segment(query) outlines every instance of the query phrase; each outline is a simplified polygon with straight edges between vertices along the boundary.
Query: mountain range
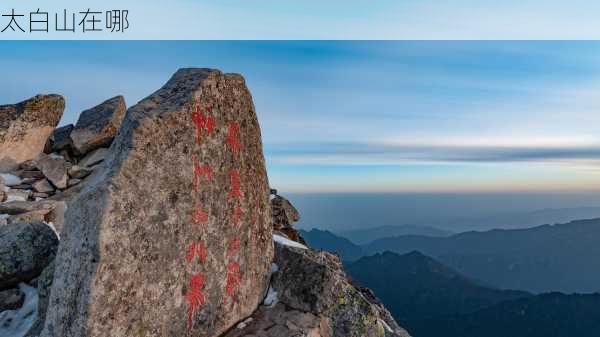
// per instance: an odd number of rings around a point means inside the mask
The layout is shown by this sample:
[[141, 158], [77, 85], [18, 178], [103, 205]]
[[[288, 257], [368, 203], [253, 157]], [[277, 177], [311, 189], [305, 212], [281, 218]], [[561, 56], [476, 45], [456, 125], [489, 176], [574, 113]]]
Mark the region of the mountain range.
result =
[[553, 291], [559, 291], [567, 293], [592, 293], [600, 290], [600, 246], [597, 241], [600, 236], [600, 219], [574, 221], [564, 224], [538, 226], [526, 229], [494, 230], [482, 232], [466, 232], [444, 237], [435, 237], [415, 235], [408, 235], [379, 239], [365, 245], [355, 245], [347, 239], [335, 235], [327, 231], [313, 230], [301, 233], [312, 247], [339, 253], [343, 261], [354, 261], [359, 257], [389, 251], [401, 254], [417, 251], [432, 257], [468, 277], [502, 289], [515, 289], [538, 293]]
[[375, 293], [390, 310], [399, 323], [407, 329], [413, 337], [507, 337], [585, 337], [596, 336], [600, 328], [600, 294], [580, 295], [567, 295], [555, 292], [537, 295], [521, 291], [503, 290], [483, 285], [478, 281], [469, 278], [433, 259], [418, 252], [412, 252], [402, 255], [390, 252], [385, 252], [369, 256], [347, 264], [346, 269], [354, 282], [372, 289]]

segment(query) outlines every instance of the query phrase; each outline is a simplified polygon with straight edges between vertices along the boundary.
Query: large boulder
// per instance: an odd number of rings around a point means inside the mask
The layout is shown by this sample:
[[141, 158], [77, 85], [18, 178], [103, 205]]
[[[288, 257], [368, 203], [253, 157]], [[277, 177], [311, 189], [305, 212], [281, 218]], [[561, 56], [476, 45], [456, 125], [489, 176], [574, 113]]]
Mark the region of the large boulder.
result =
[[17, 104], [0, 106], [0, 172], [7, 172], [16, 169], [18, 165], [28, 160], [35, 159], [44, 149], [45, 144], [59, 122], [62, 116], [65, 105], [64, 99], [58, 95], [39, 95]]
[[51, 261], [54, 257], [58, 246], [58, 238], [52, 229], [48, 226], [41, 222], [15, 222], [7, 225], [0, 226], [0, 290], [9, 288], [15, 286], [21, 282], [26, 282], [38, 276]]
[[256, 309], [265, 292], [273, 252], [271, 216], [268, 197], [269, 191], [259, 126], [250, 94], [241, 76], [208, 69], [182, 69], [175, 74], [164, 87], [128, 110], [121, 127], [101, 168], [88, 177], [88, 184], [69, 206], [66, 215], [64, 233], [56, 260], [56, 269], [42, 337], [149, 336], [218, 336]]
[[95, 149], [108, 146], [113, 140], [116, 135], [124, 116], [126, 109], [125, 101], [123, 96], [116, 96], [90, 109], [83, 111], [80, 115], [78, 121], [70, 134], [73, 146], [78, 154], [84, 154]]

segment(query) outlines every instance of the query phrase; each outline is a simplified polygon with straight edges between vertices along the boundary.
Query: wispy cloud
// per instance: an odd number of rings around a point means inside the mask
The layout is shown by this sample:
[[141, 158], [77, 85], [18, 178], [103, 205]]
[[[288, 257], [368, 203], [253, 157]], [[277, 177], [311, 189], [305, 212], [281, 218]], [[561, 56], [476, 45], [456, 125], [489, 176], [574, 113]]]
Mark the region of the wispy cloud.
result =
[[292, 146], [288, 145], [269, 147], [270, 161], [278, 164], [311, 165], [413, 165], [436, 163], [440, 164], [465, 163], [511, 163], [526, 162], [571, 163], [575, 164], [596, 162], [600, 163], [600, 144], [565, 146], [550, 145], [546, 146], [516, 145], [454, 145], [432, 144], [406, 144], [344, 143], [334, 144], [308, 144]]

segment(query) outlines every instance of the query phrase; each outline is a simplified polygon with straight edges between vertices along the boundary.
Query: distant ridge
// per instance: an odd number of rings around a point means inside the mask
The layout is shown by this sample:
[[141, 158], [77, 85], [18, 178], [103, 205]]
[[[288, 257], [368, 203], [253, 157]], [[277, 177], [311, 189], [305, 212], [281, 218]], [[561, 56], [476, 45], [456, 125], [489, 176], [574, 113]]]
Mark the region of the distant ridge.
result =
[[354, 282], [372, 289], [396, 318], [413, 336], [422, 337], [557, 337], [597, 337], [600, 330], [600, 294], [568, 295], [556, 292], [534, 295], [525, 292], [495, 289], [483, 286], [435, 260], [418, 252], [414, 251], [403, 255], [386, 252], [363, 258], [346, 266]]
[[343, 261], [352, 261], [358, 259], [363, 255], [363, 251], [361, 247], [353, 243], [347, 239], [336, 235], [326, 230], [313, 229], [309, 231], [300, 230], [301, 235], [309, 244], [312, 248], [316, 249], [325, 250], [339, 255]]
[[346, 269], [354, 281], [373, 290], [380, 297], [397, 320], [402, 322], [434, 317], [470, 313], [504, 301], [533, 296], [526, 292], [494, 289], [483, 286], [435, 260], [416, 251], [401, 255], [390, 252], [379, 253], [372, 256], [364, 257], [355, 262], [347, 264]]
[[484, 232], [467, 232], [443, 238], [437, 238], [421, 236], [402, 236], [391, 238], [380, 239], [362, 247], [365, 254], [373, 254], [387, 250], [402, 254], [417, 250], [435, 258], [465, 275], [505, 289], [519, 289], [534, 292], [561, 291], [568, 293], [574, 292], [587, 293], [600, 291], [600, 243], [600, 219], [590, 219], [569, 222], [565, 224], [545, 225], [524, 229], [502, 230], [492, 230]]
[[454, 233], [450, 231], [428, 226], [405, 225], [393, 226], [389, 225], [387, 226], [383, 226], [361, 229], [350, 230], [337, 232], [336, 233], [348, 239], [354, 243], [359, 245], [366, 244], [372, 241], [383, 238], [406, 235], [418, 235], [436, 237], [444, 237], [452, 235]]

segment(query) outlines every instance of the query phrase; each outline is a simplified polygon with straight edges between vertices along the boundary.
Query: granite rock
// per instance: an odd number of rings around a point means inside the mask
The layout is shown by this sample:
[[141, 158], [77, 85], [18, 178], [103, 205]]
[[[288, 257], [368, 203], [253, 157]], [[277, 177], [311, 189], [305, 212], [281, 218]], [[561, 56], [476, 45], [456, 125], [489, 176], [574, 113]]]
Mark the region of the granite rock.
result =
[[85, 154], [95, 149], [102, 147], [108, 147], [116, 135], [124, 116], [126, 108], [125, 101], [122, 96], [116, 96], [90, 109], [83, 111], [80, 115], [76, 125], [70, 134], [70, 137], [76, 153], [80, 154]]
[[0, 289], [7, 289], [15, 286], [22, 282], [26, 282], [40, 275], [44, 268], [51, 262], [55, 255], [58, 244], [58, 239], [53, 230], [45, 224], [40, 222], [16, 222], [11, 224], [0, 226]]
[[164, 87], [128, 110], [120, 129], [101, 168], [88, 178], [87, 186], [69, 205], [66, 215], [64, 233], [56, 260], [56, 269], [42, 337], [200, 336], [218, 336], [255, 311], [261, 301], [267, 285], [273, 250], [271, 215], [268, 198], [269, 190], [258, 122], [250, 94], [242, 77], [208, 69], [182, 69], [175, 74]]

